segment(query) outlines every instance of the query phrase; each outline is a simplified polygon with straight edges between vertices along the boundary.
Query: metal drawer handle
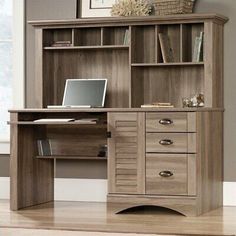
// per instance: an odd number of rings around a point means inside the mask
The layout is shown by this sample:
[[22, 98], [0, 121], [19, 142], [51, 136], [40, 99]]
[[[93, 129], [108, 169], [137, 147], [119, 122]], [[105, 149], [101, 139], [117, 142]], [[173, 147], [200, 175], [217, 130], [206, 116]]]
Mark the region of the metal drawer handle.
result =
[[159, 123], [162, 125], [169, 125], [173, 123], [174, 122], [170, 119], [165, 119], [167, 118], [159, 120]]
[[173, 176], [173, 172], [169, 171], [162, 171], [158, 174], [162, 177], [163, 177], [167, 178]]
[[172, 140], [166, 139], [162, 139], [164, 140], [160, 140], [159, 143], [160, 144], [165, 146], [172, 145], [174, 142]]

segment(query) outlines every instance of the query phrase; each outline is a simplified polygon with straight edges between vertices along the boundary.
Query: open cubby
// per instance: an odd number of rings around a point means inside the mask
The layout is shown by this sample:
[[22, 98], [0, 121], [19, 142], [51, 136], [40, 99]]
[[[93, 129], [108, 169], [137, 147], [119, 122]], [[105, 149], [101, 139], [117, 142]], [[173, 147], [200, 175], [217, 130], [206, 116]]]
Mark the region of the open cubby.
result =
[[132, 107], [139, 107], [144, 104], [150, 104], [154, 102], [165, 102], [173, 104], [175, 107], [182, 108], [182, 99], [188, 97], [195, 95], [197, 93], [204, 93], [204, 66], [183, 66], [181, 67], [173, 66], [170, 67], [138, 67], [132, 68], [132, 93], [131, 97], [132, 101]]
[[74, 46], [92, 46], [101, 45], [101, 28], [99, 27], [95, 27], [97, 28], [78, 28], [74, 29]]
[[124, 42], [126, 31], [130, 30], [129, 29], [128, 27], [104, 27], [103, 30], [103, 45], [126, 45], [128, 44]]
[[156, 61], [156, 54], [155, 49], [156, 47], [155, 26], [151, 25], [153, 26], [138, 26], [132, 27], [132, 31], [131, 35], [132, 41], [132, 63], [155, 63]]
[[[47, 159], [47, 158], [64, 159], [98, 159], [103, 157], [99, 157], [99, 151], [101, 151], [101, 148], [107, 145], [107, 113], [88, 113], [84, 112], [78, 113], [72, 112], [57, 114], [59, 113], [40, 113], [28, 115], [26, 114], [19, 115], [19, 119], [18, 123], [23, 131], [33, 134], [32, 139], [34, 149], [33, 152], [35, 157]], [[76, 120], [88, 118], [94, 119], [98, 119], [97, 124], [84, 124], [73, 122], [65, 122], [63, 125], [59, 123], [49, 123], [41, 124], [32, 121], [39, 119], [43, 119], [44, 118], [72, 118]], [[47, 157], [48, 156], [39, 156], [38, 148], [37, 143], [38, 140], [50, 140], [51, 151], [52, 155]]]
[[63, 28], [61, 29], [46, 29], [44, 30], [43, 39], [43, 45], [44, 47], [48, 47], [53, 46], [51, 45], [57, 41], [70, 41], [71, 44], [73, 41], [72, 33], [72, 29], [71, 28], [67, 29], [68, 28]]
[[[181, 25], [182, 29], [182, 61], [185, 62], [192, 62], [193, 55], [194, 51], [195, 41], [196, 37], [199, 37], [201, 32], [204, 32], [204, 24], [202, 23], [195, 23], [191, 24], [183, 24]], [[202, 59], [201, 61], [203, 61]], [[204, 39], [203, 40], [204, 42]], [[204, 52], [204, 49], [203, 50]], [[203, 56], [202, 57], [203, 59]]]
[[[180, 48], [180, 39], [181, 41], [180, 34], [180, 25], [178, 24], [173, 24], [169, 25], [161, 25], [157, 27], [157, 35], [158, 47], [157, 46], [158, 54], [159, 56], [160, 52], [160, 43], [158, 35], [160, 33], [164, 34], [168, 36], [170, 41], [170, 45], [173, 51], [174, 62], [180, 62], [181, 49]], [[158, 58], [159, 61], [157, 62], [161, 63], [163, 62], [163, 58], [164, 57], [160, 56]]]

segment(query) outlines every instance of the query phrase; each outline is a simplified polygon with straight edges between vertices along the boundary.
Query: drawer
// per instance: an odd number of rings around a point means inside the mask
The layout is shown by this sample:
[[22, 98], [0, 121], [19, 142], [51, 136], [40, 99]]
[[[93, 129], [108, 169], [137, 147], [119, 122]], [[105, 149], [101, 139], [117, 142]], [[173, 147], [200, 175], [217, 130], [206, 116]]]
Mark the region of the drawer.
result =
[[149, 112], [147, 113], [146, 114], [146, 132], [196, 132], [196, 121], [195, 116], [196, 116], [195, 112], [188, 112], [190, 113], [182, 112], [167, 113], [155, 112]]
[[159, 152], [160, 153], [196, 153], [196, 133], [146, 133], [146, 152], [149, 153]]
[[196, 195], [196, 170], [195, 165], [196, 157], [191, 153], [189, 157], [188, 154], [146, 154], [146, 194], [165, 195]]

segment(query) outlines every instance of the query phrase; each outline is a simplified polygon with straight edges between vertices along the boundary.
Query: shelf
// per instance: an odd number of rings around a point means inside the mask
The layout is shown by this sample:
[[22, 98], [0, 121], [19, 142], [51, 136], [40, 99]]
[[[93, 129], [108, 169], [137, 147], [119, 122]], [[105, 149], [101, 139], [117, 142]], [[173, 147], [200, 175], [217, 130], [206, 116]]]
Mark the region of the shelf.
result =
[[36, 156], [37, 159], [53, 159], [68, 160], [93, 160], [106, 161], [107, 159], [107, 157], [94, 157], [86, 156], [88, 157], [82, 156], [69, 156], [57, 155], [59, 156], [54, 155], [52, 156]]
[[107, 127], [107, 124], [103, 123], [95, 123], [97, 124], [91, 123], [87, 123], [83, 122], [85, 123], [76, 122], [72, 121], [73, 122], [42, 122], [26, 121], [21, 121], [17, 122], [8, 122], [8, 124], [13, 125], [95, 125], [100, 127], [105, 126], [103, 127]]
[[100, 46], [100, 45], [98, 46], [78, 46], [62, 47], [44, 47], [44, 50], [85, 50], [102, 49], [129, 49], [129, 45], [106, 45]]
[[135, 63], [131, 64], [131, 66], [136, 67], [155, 67], [172, 66], [200, 66], [204, 65], [204, 62], [176, 62], [172, 63]]

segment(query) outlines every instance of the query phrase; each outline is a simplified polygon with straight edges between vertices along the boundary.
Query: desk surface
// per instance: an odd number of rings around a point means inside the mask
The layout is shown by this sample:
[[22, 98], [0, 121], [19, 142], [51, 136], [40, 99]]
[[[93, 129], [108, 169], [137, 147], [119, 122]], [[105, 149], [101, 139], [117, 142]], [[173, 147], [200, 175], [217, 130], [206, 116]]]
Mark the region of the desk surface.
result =
[[73, 109], [69, 108], [59, 109], [31, 109], [33, 108], [25, 109], [10, 109], [9, 112], [12, 113], [50, 113], [54, 112], [58, 113], [65, 112], [63, 113], [69, 112], [67, 113], [76, 112], [200, 112], [217, 111], [222, 112], [225, 110], [222, 108], [209, 108], [205, 107], [207, 108], [99, 108], [81, 109], [77, 109], [79, 108]]

